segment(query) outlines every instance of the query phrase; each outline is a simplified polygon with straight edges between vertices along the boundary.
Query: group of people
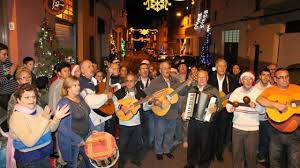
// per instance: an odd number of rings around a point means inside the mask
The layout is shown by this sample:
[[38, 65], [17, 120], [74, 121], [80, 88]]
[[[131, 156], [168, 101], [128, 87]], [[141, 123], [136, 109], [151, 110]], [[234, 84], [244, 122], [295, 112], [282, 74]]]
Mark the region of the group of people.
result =
[[[50, 167], [50, 155], [54, 149], [58, 152], [60, 165], [67, 167], [78, 167], [78, 159], [82, 167], [93, 167], [90, 162], [84, 150], [85, 141], [93, 132], [104, 131], [111, 133], [117, 140], [120, 154], [118, 168], [124, 167], [128, 161], [140, 167], [142, 158], [141, 152], [145, 149], [154, 149], [157, 160], [174, 159], [173, 149], [181, 143], [187, 150], [187, 161], [186, 168], [201, 167], [209, 167], [211, 161], [215, 159], [222, 161], [225, 148], [232, 152], [233, 160], [233, 167], [257, 167], [257, 161], [264, 161], [266, 167], [279, 168], [283, 162], [281, 158], [282, 153], [286, 153], [287, 159], [285, 163], [287, 167], [298, 168], [300, 164], [300, 133], [299, 129], [286, 133], [280, 131], [271, 125], [266, 111], [269, 107], [283, 113], [288, 110], [291, 106], [270, 99], [271, 95], [282, 96], [293, 99], [300, 93], [300, 86], [289, 83], [289, 75], [287, 70], [282, 68], [274, 68], [274, 64], [259, 71], [259, 79], [255, 79], [255, 75], [251, 71], [242, 72], [235, 69], [236, 75], [232, 75], [227, 72], [227, 62], [223, 59], [217, 59], [215, 63], [216, 71], [210, 71], [204, 68], [194, 66], [190, 69], [183, 60], [176, 65], [177, 71], [173, 71], [170, 62], [161, 62], [158, 69], [159, 75], [151, 72], [151, 63], [147, 60], [142, 61], [136, 74], [132, 73], [129, 67], [122, 67], [120, 60], [115, 60], [108, 64], [106, 72], [97, 71], [97, 66], [89, 60], [84, 60], [78, 65], [71, 65], [65, 62], [58, 63], [54, 68], [56, 76], [52, 80], [48, 90], [48, 80], [43, 77], [36, 78], [33, 71], [35, 61], [30, 57], [24, 58], [23, 65], [19, 67], [8, 60], [8, 47], [0, 43], [0, 105], [7, 113], [8, 120], [7, 125], [2, 124], [2, 128], [7, 131], [7, 167]], [[132, 104], [120, 104], [119, 101], [127, 98], [145, 100], [137, 112], [128, 120], [121, 120], [117, 117], [120, 112], [126, 115], [134, 108]], [[111, 100], [115, 109], [112, 115], [105, 115], [98, 109], [107, 104]], [[113, 89], [102, 93], [98, 92], [101, 85], [109, 84]], [[165, 115], [158, 114], [154, 109], [167, 110]], [[202, 104], [203, 95], [207, 95], [207, 103]], [[195, 101], [191, 102], [190, 95], [196, 95]], [[190, 109], [192, 113], [190, 118], [185, 117]], [[174, 101], [175, 97], [179, 100]]]

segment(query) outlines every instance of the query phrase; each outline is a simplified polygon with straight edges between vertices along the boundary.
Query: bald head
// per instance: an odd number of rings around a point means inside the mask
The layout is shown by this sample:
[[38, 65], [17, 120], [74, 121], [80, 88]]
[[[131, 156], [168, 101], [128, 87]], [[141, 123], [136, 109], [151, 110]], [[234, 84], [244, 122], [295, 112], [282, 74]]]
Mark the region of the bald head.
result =
[[94, 68], [92, 62], [89, 60], [84, 60], [80, 65], [82, 75], [89, 79], [91, 79], [94, 75]]
[[120, 74], [120, 65], [117, 63], [112, 63], [111, 62], [110, 67], [112, 70], [113, 77], [114, 76], [119, 76]]
[[207, 85], [208, 77], [208, 72], [205, 70], [199, 70], [197, 76], [197, 80], [198, 86], [203, 87]]

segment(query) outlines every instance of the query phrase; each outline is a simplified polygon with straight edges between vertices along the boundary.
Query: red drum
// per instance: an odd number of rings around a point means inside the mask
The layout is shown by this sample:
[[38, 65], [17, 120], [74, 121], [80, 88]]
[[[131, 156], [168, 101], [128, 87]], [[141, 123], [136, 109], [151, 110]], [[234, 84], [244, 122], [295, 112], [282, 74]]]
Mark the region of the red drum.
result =
[[118, 147], [117, 147], [115, 138], [110, 134], [106, 132], [97, 132], [92, 134], [87, 138], [87, 139], [85, 143], [85, 152], [86, 154], [89, 158], [92, 165], [97, 168], [108, 168], [113, 166], [117, 161], [119, 157], [119, 152]]

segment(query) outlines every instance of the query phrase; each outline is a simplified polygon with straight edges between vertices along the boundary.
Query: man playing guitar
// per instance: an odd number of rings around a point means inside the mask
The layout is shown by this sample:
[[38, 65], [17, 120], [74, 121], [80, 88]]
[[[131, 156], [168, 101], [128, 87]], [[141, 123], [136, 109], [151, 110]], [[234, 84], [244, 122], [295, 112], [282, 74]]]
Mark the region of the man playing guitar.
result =
[[[288, 133], [284, 133], [274, 129], [276, 127], [272, 127], [272, 132], [270, 135], [270, 167], [277, 168], [281, 167], [281, 161], [282, 161], [281, 157], [283, 152], [287, 152], [288, 160], [287, 165], [283, 166], [285, 167], [294, 168], [298, 168], [300, 164], [300, 140], [299, 142], [300, 136], [300, 130], [298, 127], [295, 131]], [[270, 96], [284, 97], [285, 100], [292, 99], [297, 95], [299, 99], [300, 86], [289, 83], [289, 74], [287, 70], [282, 68], [276, 70], [274, 79], [277, 85], [268, 88], [257, 98], [257, 102], [266, 107], [267, 109], [270, 108], [280, 111], [280, 114], [283, 114], [292, 109], [288, 105], [275, 101], [270, 100]], [[269, 121], [271, 116], [268, 115]]]
[[[178, 116], [178, 105], [176, 102], [174, 105], [173, 103], [165, 116], [154, 116], [156, 117], [155, 122], [156, 120], [155, 131], [155, 150], [156, 156], [158, 160], [162, 160], [163, 158], [163, 154], [166, 154], [167, 157], [171, 159], [175, 157], [171, 154], [171, 149], [173, 146], [174, 136], [176, 124], [176, 119]], [[144, 91], [147, 95], [148, 96], [164, 88], [175, 88], [180, 84], [178, 79], [170, 76], [170, 70], [171, 68], [169, 63], [167, 62], [161, 62], [159, 68], [159, 72], [160, 70], [161, 75], [156, 78], [152, 80], [150, 84]], [[159, 106], [161, 106], [161, 102], [154, 100], [154, 105]], [[184, 93], [183, 89], [180, 93]], [[167, 97], [169, 100], [168, 96]]]

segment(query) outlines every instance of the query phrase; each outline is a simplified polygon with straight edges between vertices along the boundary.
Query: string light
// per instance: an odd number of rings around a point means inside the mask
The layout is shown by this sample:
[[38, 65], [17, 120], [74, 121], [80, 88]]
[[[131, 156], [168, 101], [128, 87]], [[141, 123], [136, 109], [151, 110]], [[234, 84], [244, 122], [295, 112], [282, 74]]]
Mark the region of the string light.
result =
[[203, 46], [202, 45], [202, 50], [200, 58], [200, 62], [206, 66], [208, 67], [208, 66], [212, 65], [213, 60], [212, 56], [209, 51], [209, 49], [211, 42], [211, 38], [212, 34], [209, 30], [206, 34], [205, 40]]
[[194, 25], [194, 29], [196, 30], [205, 28], [204, 27], [204, 25], [208, 17], [208, 10], [205, 10], [203, 13], [201, 12], [198, 14], [196, 23]]

